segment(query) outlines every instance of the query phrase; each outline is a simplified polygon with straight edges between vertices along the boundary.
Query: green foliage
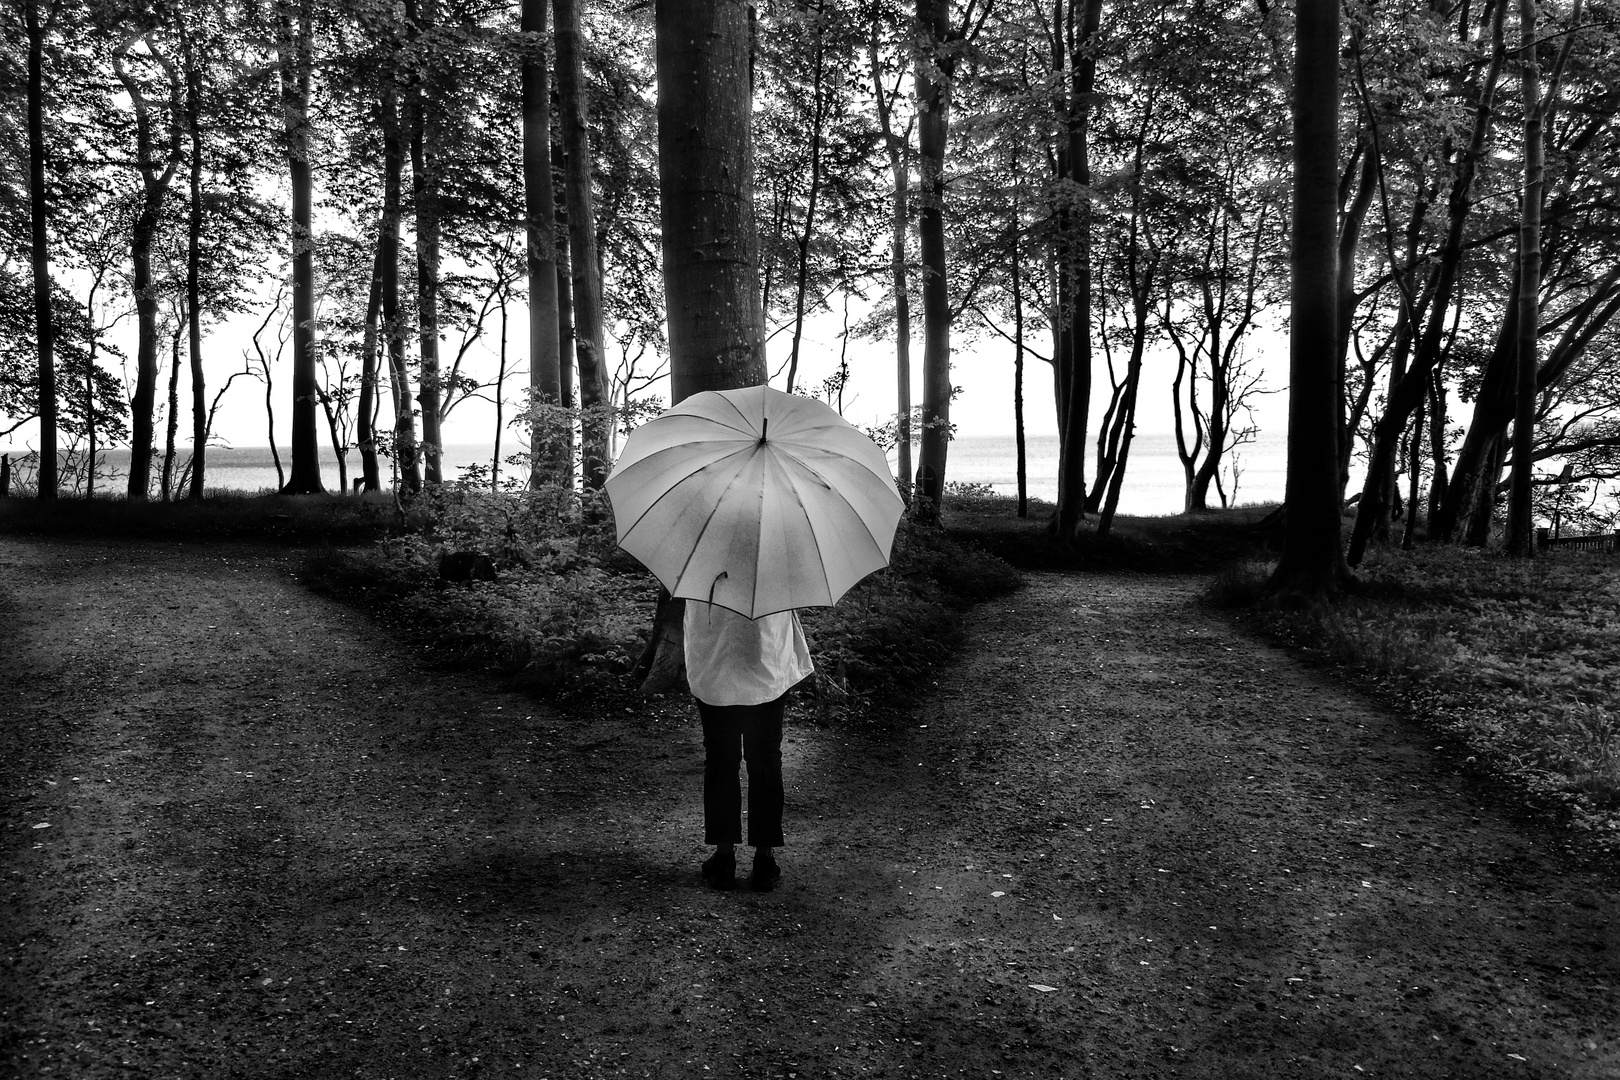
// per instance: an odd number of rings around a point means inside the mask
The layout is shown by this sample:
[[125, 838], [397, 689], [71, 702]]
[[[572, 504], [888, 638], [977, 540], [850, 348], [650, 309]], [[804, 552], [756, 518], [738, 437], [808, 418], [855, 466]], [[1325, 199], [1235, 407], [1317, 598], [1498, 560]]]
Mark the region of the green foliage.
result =
[[[1399, 696], [1412, 713], [1464, 748], [1469, 766], [1512, 787], [1522, 798], [1549, 811], [1612, 852], [1620, 852], [1620, 721], [1613, 706], [1620, 694], [1620, 563], [1606, 556], [1557, 554], [1529, 561], [1510, 560], [1471, 549], [1448, 547], [1410, 552], [1384, 551], [1367, 568], [1357, 593], [1338, 604], [1297, 611], [1264, 610], [1261, 616], [1270, 631], [1367, 677]], [[1255, 562], [1217, 578], [1210, 599], [1234, 605], [1257, 598], [1269, 567]]]

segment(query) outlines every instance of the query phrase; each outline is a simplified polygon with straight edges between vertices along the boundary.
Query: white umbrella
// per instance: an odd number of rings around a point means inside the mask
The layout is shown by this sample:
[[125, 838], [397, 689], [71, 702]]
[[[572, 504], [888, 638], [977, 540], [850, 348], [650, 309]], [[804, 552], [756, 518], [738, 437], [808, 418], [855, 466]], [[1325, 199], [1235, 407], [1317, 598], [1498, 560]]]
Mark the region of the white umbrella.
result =
[[799, 607], [830, 606], [862, 578], [888, 564], [895, 529], [904, 507], [883, 454], [870, 439], [823, 403], [760, 386], [694, 394], [631, 433], [606, 484], [620, 545], [645, 564], [674, 596], [714, 603], [752, 618]]

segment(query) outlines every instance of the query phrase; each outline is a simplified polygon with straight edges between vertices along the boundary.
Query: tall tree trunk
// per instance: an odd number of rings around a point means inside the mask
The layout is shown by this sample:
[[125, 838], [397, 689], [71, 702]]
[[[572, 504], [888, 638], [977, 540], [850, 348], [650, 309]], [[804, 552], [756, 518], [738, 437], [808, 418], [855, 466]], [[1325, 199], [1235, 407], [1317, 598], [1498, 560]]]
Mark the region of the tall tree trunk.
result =
[[[758, 244], [753, 211], [753, 175], [750, 5], [739, 0], [661, 0], [656, 9], [660, 194], [666, 303], [673, 398], [676, 403], [696, 392], [756, 385], [766, 382], [763, 309], [758, 283]], [[575, 249], [570, 261], [583, 261]]]
[[423, 481], [417, 437], [416, 406], [412, 389], [399, 300], [400, 227], [402, 218], [402, 181], [405, 153], [405, 140], [401, 125], [395, 67], [383, 76], [380, 95], [384, 158], [384, 200], [379, 246], [382, 315], [394, 402], [394, 455], [403, 485], [411, 492], [420, 491]]
[[1015, 149], [1013, 158], [1014, 192], [1012, 203], [1012, 216], [1014, 225], [1011, 264], [1011, 282], [1014, 323], [1014, 375], [1013, 396], [1015, 427], [1016, 473], [1018, 517], [1023, 520], [1028, 514], [1027, 456], [1024, 405], [1024, 317], [1022, 293], [1022, 265], [1021, 216], [1017, 196], [1017, 162]]
[[160, 478], [161, 502], [168, 503], [175, 496], [174, 471], [179, 414], [178, 382], [182, 356], [181, 343], [186, 334], [186, 312], [180, 311], [177, 316], [171, 338], [170, 372], [168, 386], [164, 449]]
[[203, 230], [202, 185], [202, 75], [195, 49], [188, 40], [186, 62], [186, 117], [190, 145], [186, 300], [192, 407], [192, 454], [188, 498], [200, 501], [204, 495], [206, 452], [209, 420], [203, 366], [201, 324], [201, 249]]
[[600, 490], [609, 469], [608, 443], [613, 424], [607, 413], [611, 405], [603, 343], [600, 270], [592, 192], [592, 162], [584, 84], [579, 13], [577, 0], [555, 0], [557, 63], [562, 134], [565, 150], [566, 194], [575, 339], [582, 420], [582, 475], [587, 490]]
[[1291, 229], [1290, 403], [1283, 554], [1267, 588], [1280, 595], [1309, 598], [1337, 595], [1347, 574], [1341, 542], [1338, 476], [1340, 394], [1337, 375], [1337, 212], [1340, 15], [1338, 0], [1299, 0], [1296, 18], [1295, 83], [1293, 94], [1293, 218]]
[[[413, 84], [406, 110], [412, 168], [412, 186], [415, 215], [420, 378], [418, 395], [422, 416], [421, 454], [425, 460], [425, 482], [430, 486], [442, 483], [442, 433], [443, 397], [439, 356], [440, 194], [439, 157], [443, 120], [437, 87], [438, 77], [431, 61], [425, 61]], [[435, 28], [437, 9], [436, 0], [405, 0], [405, 17], [413, 25], [420, 52], [429, 49], [421, 40]]]
[[810, 246], [813, 239], [822, 178], [821, 159], [824, 136], [824, 94], [823, 89], [824, 27], [818, 19], [815, 26], [815, 67], [812, 83], [811, 155], [809, 184], [806, 199], [806, 211], [802, 230], [797, 242], [797, 266], [795, 296], [795, 317], [791, 344], [786, 391], [793, 394], [797, 378], [809, 283]]
[[949, 33], [948, 16], [949, 0], [917, 0], [917, 19], [920, 48], [913, 76], [918, 111], [920, 198], [918, 227], [921, 252], [923, 321], [924, 325], [922, 431], [912, 507], [913, 517], [924, 523], [938, 523], [945, 482], [950, 420], [950, 318], [943, 210], [945, 193], [944, 166], [949, 119], [951, 62], [943, 54]]
[[379, 214], [378, 237], [375, 250], [362, 339], [362, 367], [357, 410], [357, 444], [361, 457], [362, 487], [365, 492], [379, 491], [381, 487], [375, 425], [379, 376], [379, 326], [381, 315], [386, 221]]
[[909, 134], [896, 133], [893, 128], [892, 105], [894, 98], [883, 87], [877, 24], [874, 19], [869, 42], [869, 59], [881, 130], [889, 162], [892, 182], [890, 255], [890, 268], [895, 307], [896, 374], [897, 395], [896, 429], [898, 479], [903, 492], [909, 492], [912, 484], [911, 375], [910, 347], [911, 327], [909, 287], [906, 253], [909, 177]]
[[1091, 320], [1091, 232], [1089, 134], [1096, 68], [1095, 45], [1100, 25], [1102, 0], [1085, 0], [1077, 27], [1073, 0], [1063, 25], [1056, 27], [1056, 41], [1067, 42], [1068, 66], [1066, 145], [1059, 159], [1063, 178], [1073, 184], [1079, 205], [1066, 213], [1066, 228], [1059, 257], [1060, 305], [1054, 367], [1060, 441], [1057, 504], [1050, 527], [1053, 540], [1061, 546], [1073, 543], [1085, 514], [1087, 433], [1092, 367]]
[[27, 0], [24, 13], [28, 46], [27, 69], [27, 106], [31, 231], [31, 255], [37, 359], [39, 432], [40, 442], [37, 488], [39, 499], [54, 500], [58, 494], [57, 395], [54, 353], [54, 325], [48, 239], [49, 206], [46, 185], [46, 154], [44, 136], [44, 44], [50, 21], [41, 18], [41, 0]]
[[1511, 485], [1508, 520], [1508, 552], [1516, 558], [1530, 558], [1535, 554], [1532, 503], [1534, 433], [1537, 396], [1537, 342], [1541, 249], [1540, 228], [1544, 172], [1544, 156], [1539, 65], [1536, 57], [1537, 0], [1519, 0], [1521, 85], [1523, 105], [1524, 182], [1521, 197], [1516, 305], [1518, 314], [1516, 388]]
[[[571, 413], [577, 405], [575, 332], [574, 327], [572, 281], [570, 266], [570, 254], [565, 220], [560, 220], [554, 234], [557, 262], [557, 274], [559, 361], [559, 403]], [[575, 450], [575, 428], [572, 420], [563, 427], [561, 448], [565, 483], [571, 485]], [[562, 159], [559, 145], [554, 143], [551, 151], [554, 163]]]
[[[672, 397], [676, 403], [696, 392], [737, 388], [766, 383], [764, 310], [758, 277], [759, 252], [753, 201], [752, 91], [752, 6], [742, 0], [661, 0], [655, 6], [660, 210]], [[651, 636], [638, 666], [646, 689], [666, 688], [679, 682], [682, 604], [662, 592]], [[581, 349], [581, 381], [585, 379], [584, 353]]]
[[562, 401], [556, 225], [551, 153], [550, 79], [546, 59], [547, 0], [521, 0], [521, 30], [526, 36], [521, 70], [523, 179], [525, 202], [525, 244], [528, 285], [530, 400], [536, 411], [531, 430], [530, 486], [535, 489], [547, 483], [567, 483], [569, 463], [561, 444], [560, 418], [544, 409]]
[[281, 90], [292, 201], [293, 341], [294, 345], [291, 430], [292, 463], [284, 494], [322, 493], [317, 416], [318, 399], [312, 216], [313, 194], [309, 112], [313, 49], [313, 0], [297, 0], [296, 21], [292, 0], [277, 0], [281, 26]]
[[129, 75], [124, 63], [130, 49], [145, 35], [141, 30], [127, 35], [113, 51], [114, 70], [129, 97], [136, 116], [137, 160], [142, 180], [142, 196], [131, 230], [132, 289], [137, 315], [136, 382], [131, 403], [131, 458], [127, 489], [130, 500], [149, 499], [154, 443], [154, 418], [157, 384], [157, 337], [158, 303], [152, 275], [152, 252], [161, 220], [162, 208], [175, 171], [180, 150], [181, 126], [173, 121], [183, 107], [179, 86], [172, 77], [173, 66], [160, 58], [160, 65], [171, 74], [171, 119], [166, 149], [161, 154], [153, 130], [151, 109], [141, 85]]

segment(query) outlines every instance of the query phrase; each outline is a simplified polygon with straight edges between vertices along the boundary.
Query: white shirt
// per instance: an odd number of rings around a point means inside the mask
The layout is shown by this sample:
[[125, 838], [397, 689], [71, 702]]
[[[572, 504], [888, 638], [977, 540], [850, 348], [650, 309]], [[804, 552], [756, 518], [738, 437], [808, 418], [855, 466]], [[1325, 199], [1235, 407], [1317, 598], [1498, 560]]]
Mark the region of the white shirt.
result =
[[752, 620], [725, 608], [687, 598], [684, 619], [684, 653], [689, 688], [695, 697], [709, 705], [753, 705], [776, 700], [812, 672], [813, 666], [799, 619], [795, 611], [784, 611]]

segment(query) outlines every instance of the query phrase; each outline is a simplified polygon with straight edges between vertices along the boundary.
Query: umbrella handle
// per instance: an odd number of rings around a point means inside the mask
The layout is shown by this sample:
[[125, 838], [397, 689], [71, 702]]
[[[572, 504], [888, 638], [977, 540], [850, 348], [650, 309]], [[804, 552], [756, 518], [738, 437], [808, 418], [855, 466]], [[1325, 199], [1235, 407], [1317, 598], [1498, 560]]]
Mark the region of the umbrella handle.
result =
[[708, 603], [713, 606], [713, 596], [720, 580], [728, 577], [728, 571], [721, 571], [713, 580], [709, 593]]

